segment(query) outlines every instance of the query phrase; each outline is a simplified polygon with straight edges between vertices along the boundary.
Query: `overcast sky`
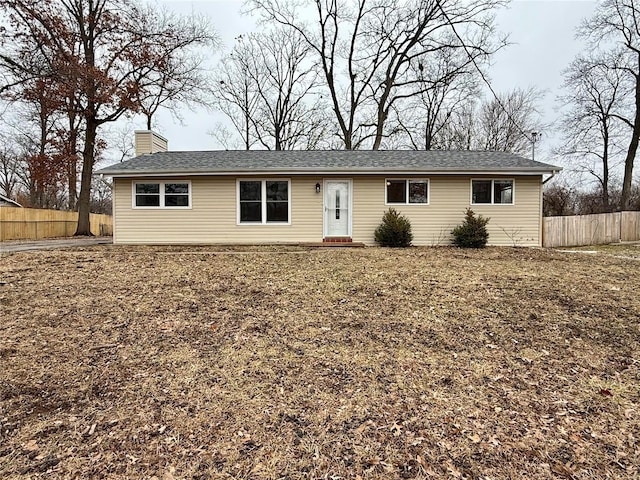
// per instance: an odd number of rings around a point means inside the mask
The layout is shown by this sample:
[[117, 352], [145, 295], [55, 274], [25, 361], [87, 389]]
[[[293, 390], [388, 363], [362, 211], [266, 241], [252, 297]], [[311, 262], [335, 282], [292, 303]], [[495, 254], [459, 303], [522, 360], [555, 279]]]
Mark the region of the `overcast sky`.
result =
[[[494, 57], [493, 65], [489, 72], [494, 89], [498, 92], [510, 90], [516, 87], [525, 88], [532, 86], [547, 91], [542, 106], [545, 123], [556, 121], [555, 101], [562, 83], [562, 71], [584, 46], [574, 38], [575, 28], [582, 19], [591, 15], [597, 3], [592, 1], [561, 1], [514, 0], [508, 9], [500, 11], [497, 16], [497, 24], [500, 31], [509, 34], [512, 44]], [[251, 31], [255, 28], [255, 20], [240, 13], [243, 2], [239, 0], [174, 0], [157, 2], [171, 10], [185, 14], [192, 12], [208, 14], [223, 43], [224, 49], [229, 49], [238, 35]], [[221, 148], [208, 133], [214, 123], [222, 119], [203, 110], [191, 111], [181, 111], [182, 124], [165, 111], [157, 116], [157, 130], [168, 138], [170, 150], [201, 150]], [[536, 150], [536, 159], [558, 164], [558, 160], [550, 156], [550, 149], [554, 142], [553, 128], [543, 134]], [[145, 122], [141, 119], [133, 119], [134, 129], [143, 129]]]

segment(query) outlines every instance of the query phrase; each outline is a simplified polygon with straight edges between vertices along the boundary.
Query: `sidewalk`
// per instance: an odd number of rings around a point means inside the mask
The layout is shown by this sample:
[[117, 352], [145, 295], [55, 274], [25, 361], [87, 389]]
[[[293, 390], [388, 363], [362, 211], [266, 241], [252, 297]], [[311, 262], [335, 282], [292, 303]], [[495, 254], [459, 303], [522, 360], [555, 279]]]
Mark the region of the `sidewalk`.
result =
[[70, 237], [50, 239], [32, 240], [20, 240], [0, 242], [0, 254], [5, 253], [9, 253], [25, 251], [32, 251], [74, 247], [80, 247], [112, 243], [112, 237]]

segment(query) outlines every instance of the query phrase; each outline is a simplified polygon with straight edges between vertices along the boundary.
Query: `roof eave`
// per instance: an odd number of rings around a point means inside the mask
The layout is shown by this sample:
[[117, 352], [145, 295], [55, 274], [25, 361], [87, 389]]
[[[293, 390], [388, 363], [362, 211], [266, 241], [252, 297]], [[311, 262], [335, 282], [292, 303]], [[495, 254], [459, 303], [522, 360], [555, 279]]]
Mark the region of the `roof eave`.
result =
[[113, 170], [105, 169], [99, 170], [94, 174], [112, 177], [144, 177], [187, 176], [223, 176], [256, 175], [262, 176], [269, 175], [351, 175], [355, 174], [362, 175], [503, 175], [507, 174], [516, 175], [541, 175], [558, 173], [563, 168], [557, 167], [542, 168], [508, 168], [486, 169], [380, 169], [360, 169], [354, 168], [342, 169], [233, 169], [215, 170], [211, 169], [201, 170], [159, 170], [155, 169], [143, 170]]

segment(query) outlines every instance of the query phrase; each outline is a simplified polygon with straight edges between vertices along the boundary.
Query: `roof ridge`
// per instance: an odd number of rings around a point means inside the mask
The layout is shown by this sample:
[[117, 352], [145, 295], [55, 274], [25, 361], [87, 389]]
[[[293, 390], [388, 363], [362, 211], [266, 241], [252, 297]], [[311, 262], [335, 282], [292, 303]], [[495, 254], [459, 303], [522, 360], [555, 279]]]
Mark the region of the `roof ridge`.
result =
[[147, 154], [98, 170], [98, 174], [114, 175], [137, 174], [232, 174], [236, 172], [245, 174], [253, 172], [296, 173], [372, 173], [429, 173], [499, 172], [548, 173], [560, 170], [560, 168], [508, 152], [449, 150], [428, 151], [408, 150], [291, 150], [287, 151], [251, 150], [210, 150], [206, 151], [172, 151]]

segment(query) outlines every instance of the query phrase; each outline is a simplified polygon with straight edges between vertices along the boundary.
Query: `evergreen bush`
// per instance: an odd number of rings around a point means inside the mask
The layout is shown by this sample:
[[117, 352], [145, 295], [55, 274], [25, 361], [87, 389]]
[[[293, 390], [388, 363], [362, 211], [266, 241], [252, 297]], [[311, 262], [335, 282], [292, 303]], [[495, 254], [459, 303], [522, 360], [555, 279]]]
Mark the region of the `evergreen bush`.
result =
[[405, 217], [399, 214], [394, 208], [391, 208], [384, 213], [381, 224], [376, 229], [374, 233], [375, 239], [378, 244], [384, 247], [407, 247], [411, 245], [413, 238], [410, 221]]
[[454, 245], [464, 248], [484, 248], [487, 243], [489, 235], [486, 226], [491, 218], [480, 215], [476, 217], [474, 212], [469, 208], [467, 208], [463, 223], [455, 227], [452, 231]]

